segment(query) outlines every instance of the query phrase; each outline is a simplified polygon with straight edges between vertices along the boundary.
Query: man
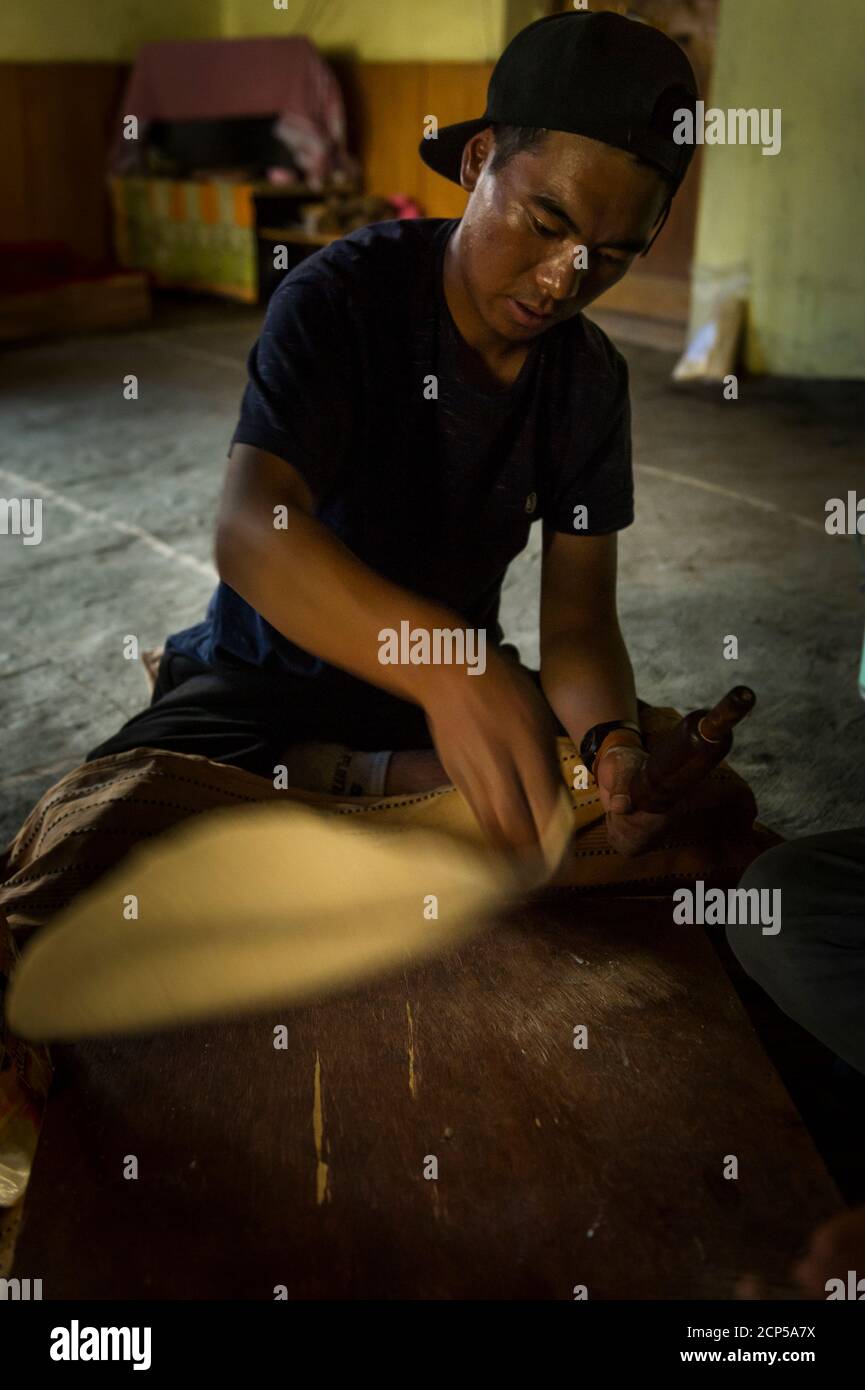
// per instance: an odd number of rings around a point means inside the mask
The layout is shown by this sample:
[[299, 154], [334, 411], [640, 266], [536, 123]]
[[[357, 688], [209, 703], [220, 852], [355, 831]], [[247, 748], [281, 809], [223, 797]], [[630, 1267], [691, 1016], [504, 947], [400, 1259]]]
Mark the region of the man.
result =
[[[221, 581], [202, 624], [169, 638], [151, 706], [90, 754], [90, 759], [141, 745], [199, 754], [271, 777], [284, 764], [291, 784], [381, 794], [455, 783], [493, 843], [519, 851], [532, 849], [550, 818], [561, 781], [555, 758], [555, 721], [577, 743], [597, 778], [613, 848], [637, 853], [662, 829], [662, 818], [632, 811], [626, 789], [644, 759], [632, 670], [616, 617], [616, 533], [633, 520], [627, 371], [623, 358], [580, 311], [619, 280], [660, 229], [693, 152], [673, 140], [674, 112], [696, 102], [694, 75], [681, 49], [657, 30], [613, 14], [574, 13], [541, 19], [517, 35], [495, 66], [484, 117], [443, 129], [420, 146], [425, 163], [468, 190], [463, 219], [389, 222], [362, 229], [310, 258], [281, 282], [249, 362], [250, 378], [233, 442], [217, 527], [216, 558]], [[539, 688], [503, 643], [497, 616], [502, 578], [538, 518], [544, 523]], [[484, 651], [483, 664], [423, 664], [423, 634], [454, 633]], [[410, 633], [418, 662], [382, 659], [386, 633]]]

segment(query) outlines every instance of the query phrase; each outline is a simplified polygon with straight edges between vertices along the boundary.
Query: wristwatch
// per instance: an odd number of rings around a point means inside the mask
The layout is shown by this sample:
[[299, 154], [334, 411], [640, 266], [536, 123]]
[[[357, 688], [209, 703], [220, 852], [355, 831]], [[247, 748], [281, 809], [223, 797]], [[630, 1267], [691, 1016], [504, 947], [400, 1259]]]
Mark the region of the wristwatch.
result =
[[638, 736], [641, 746], [645, 749], [645, 744], [640, 726], [634, 722], [618, 720], [613, 720], [592, 726], [583, 737], [580, 746], [580, 754], [583, 761], [590, 773], [594, 775], [594, 764], [604, 739], [612, 732], [619, 729], [631, 731]]

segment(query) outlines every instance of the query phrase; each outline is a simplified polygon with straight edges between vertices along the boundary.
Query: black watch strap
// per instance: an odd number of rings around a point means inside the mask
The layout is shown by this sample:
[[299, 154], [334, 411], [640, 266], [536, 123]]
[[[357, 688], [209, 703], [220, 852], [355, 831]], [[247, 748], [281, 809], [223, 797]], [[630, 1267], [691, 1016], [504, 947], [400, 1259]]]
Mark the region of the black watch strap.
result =
[[580, 746], [580, 754], [583, 761], [590, 773], [594, 774], [594, 764], [602, 743], [608, 734], [619, 729], [629, 730], [637, 734], [644, 749], [645, 744], [640, 726], [634, 722], [618, 720], [613, 720], [592, 726], [583, 737]]

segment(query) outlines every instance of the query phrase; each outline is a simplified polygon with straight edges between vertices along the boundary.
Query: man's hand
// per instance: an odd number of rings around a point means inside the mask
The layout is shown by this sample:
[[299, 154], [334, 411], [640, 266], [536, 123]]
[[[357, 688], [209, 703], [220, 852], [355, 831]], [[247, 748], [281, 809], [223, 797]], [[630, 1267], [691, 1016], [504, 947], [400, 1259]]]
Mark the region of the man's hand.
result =
[[648, 755], [641, 747], [615, 746], [604, 750], [603, 745], [600, 754], [596, 760], [594, 772], [606, 816], [606, 828], [611, 847], [624, 856], [634, 856], [649, 848], [664, 830], [668, 822], [667, 816], [632, 809], [629, 790], [634, 775], [647, 759]]
[[487, 652], [487, 669], [481, 676], [469, 675], [465, 668], [438, 668], [423, 705], [436, 750], [448, 777], [463, 794], [483, 831], [500, 850], [537, 851], [540, 837], [552, 819], [563, 782], [555, 751], [555, 731], [550, 710], [529, 677], [513, 663]]

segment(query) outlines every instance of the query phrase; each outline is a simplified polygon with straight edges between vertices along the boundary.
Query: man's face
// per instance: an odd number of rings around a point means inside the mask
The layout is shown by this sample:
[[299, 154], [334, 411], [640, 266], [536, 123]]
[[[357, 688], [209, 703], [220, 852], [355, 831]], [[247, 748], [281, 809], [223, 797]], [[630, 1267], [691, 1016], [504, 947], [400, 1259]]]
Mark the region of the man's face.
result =
[[[464, 289], [487, 329], [512, 342], [527, 341], [576, 314], [619, 280], [648, 241], [669, 193], [661, 174], [617, 149], [584, 137], [557, 131], [547, 132], [536, 149], [515, 154], [499, 171], [490, 172], [495, 136], [487, 129], [469, 141], [463, 155], [462, 184], [472, 192], [460, 227], [459, 266]], [[577, 267], [581, 247], [585, 247], [586, 269]]]

